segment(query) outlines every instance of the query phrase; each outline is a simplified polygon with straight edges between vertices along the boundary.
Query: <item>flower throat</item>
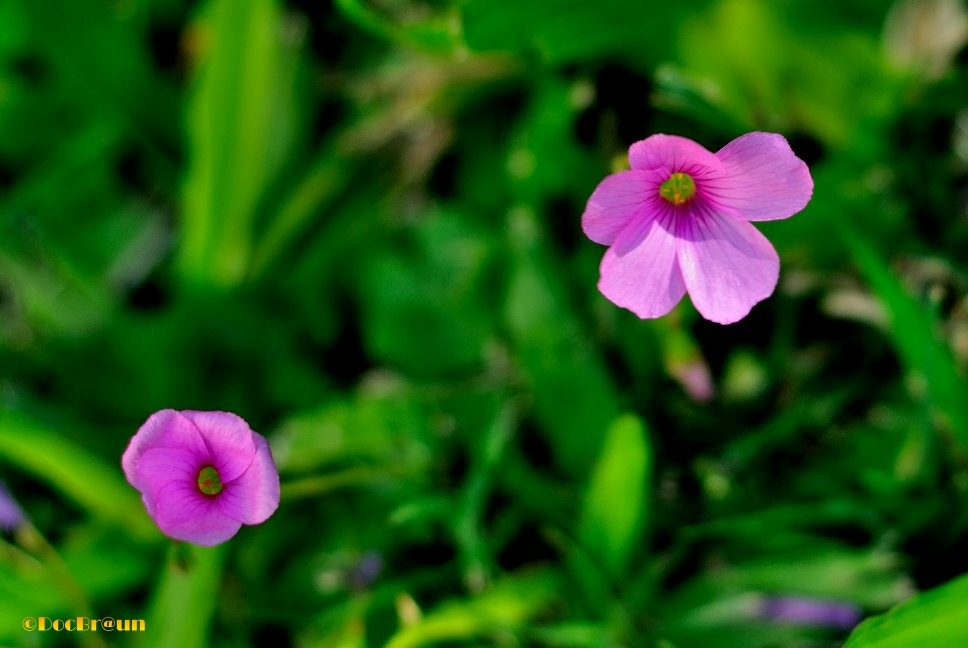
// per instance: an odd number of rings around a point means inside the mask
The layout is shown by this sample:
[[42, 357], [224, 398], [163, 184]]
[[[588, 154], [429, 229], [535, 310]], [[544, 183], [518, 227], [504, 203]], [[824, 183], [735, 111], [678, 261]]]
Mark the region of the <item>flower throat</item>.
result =
[[696, 193], [696, 187], [693, 178], [686, 173], [676, 172], [671, 175], [668, 179], [660, 185], [659, 194], [662, 198], [678, 206], [686, 203]]
[[216, 495], [222, 491], [223, 487], [217, 470], [212, 466], [206, 466], [200, 470], [197, 480], [198, 487], [201, 492], [206, 495]]

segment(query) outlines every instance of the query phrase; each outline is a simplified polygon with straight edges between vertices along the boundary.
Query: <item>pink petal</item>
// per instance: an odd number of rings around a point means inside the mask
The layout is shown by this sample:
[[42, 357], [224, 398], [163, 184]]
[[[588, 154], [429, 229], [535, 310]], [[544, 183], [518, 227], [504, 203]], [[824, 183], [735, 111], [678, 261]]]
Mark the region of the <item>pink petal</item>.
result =
[[701, 188], [707, 198], [739, 218], [755, 221], [781, 219], [786, 218], [802, 210], [810, 200], [813, 190], [813, 180], [805, 163], [795, 156], [786, 139], [779, 134], [754, 132], [742, 136], [729, 143], [715, 155], [723, 163], [724, 173], [722, 177], [704, 181]]
[[216, 411], [192, 411], [188, 410], [181, 413], [195, 425], [214, 459], [214, 466], [218, 472], [223, 483], [236, 479], [246, 471], [253, 459], [256, 449], [252, 431], [244, 419], [232, 413]]
[[241, 523], [224, 514], [219, 507], [220, 496], [206, 496], [198, 490], [196, 482], [188, 483], [174, 479], [157, 493], [155, 499], [155, 511], [152, 516], [159, 528], [167, 535], [173, 538], [206, 546], [216, 545], [233, 537], [241, 527]]
[[192, 452], [184, 449], [154, 448], [144, 452], [141, 456], [136, 468], [135, 478], [137, 482], [137, 487], [142, 493], [149, 515], [154, 516], [157, 494], [172, 483], [197, 483], [198, 469], [207, 462]]
[[[607, 250], [600, 267], [599, 291], [616, 305], [629, 309], [642, 318], [654, 318], [668, 313], [681, 299], [685, 293], [685, 286], [676, 261], [676, 238], [670, 229], [674, 222], [671, 208], [658, 211], [658, 218], [640, 218], [624, 230], [617, 238], [614, 245]], [[663, 199], [656, 197], [656, 202]]]
[[629, 161], [632, 169], [657, 170], [666, 175], [676, 172], [687, 172], [695, 178], [704, 176], [710, 173], [722, 173], [723, 165], [718, 157], [697, 143], [687, 138], [672, 135], [656, 134], [633, 144], [629, 150]]
[[247, 471], [235, 480], [225, 484], [224, 489], [218, 498], [219, 510], [228, 517], [246, 524], [257, 524], [263, 522], [274, 513], [278, 506], [280, 495], [280, 483], [278, 473], [274, 464], [268, 442], [260, 435], [256, 434], [256, 454]]
[[723, 324], [732, 323], [744, 317], [756, 303], [772, 294], [777, 282], [779, 273], [779, 259], [777, 253], [765, 237], [749, 223], [703, 209], [700, 203], [690, 216], [679, 221], [679, 265], [690, 296], [696, 308], [706, 319]]
[[182, 413], [169, 409], [153, 413], [140, 428], [130, 442], [122, 457], [122, 465], [127, 481], [139, 490], [143, 490], [137, 479], [137, 469], [140, 458], [146, 451], [156, 448], [170, 448], [186, 450], [200, 457], [209, 457], [208, 450], [196, 427]]
[[661, 181], [654, 172], [636, 170], [617, 173], [606, 177], [596, 188], [589, 199], [582, 217], [582, 226], [585, 233], [591, 240], [604, 245], [611, 245], [624, 227], [637, 217], [642, 217], [647, 210], [651, 199], [657, 195]]

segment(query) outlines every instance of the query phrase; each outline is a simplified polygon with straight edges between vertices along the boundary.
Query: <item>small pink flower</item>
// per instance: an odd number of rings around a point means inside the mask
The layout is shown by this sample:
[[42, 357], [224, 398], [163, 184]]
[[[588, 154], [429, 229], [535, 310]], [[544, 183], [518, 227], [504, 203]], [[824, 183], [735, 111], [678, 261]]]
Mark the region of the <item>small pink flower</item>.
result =
[[688, 138], [658, 134], [633, 144], [629, 150], [630, 170], [607, 176], [593, 191], [582, 217], [583, 230], [591, 240], [609, 247], [600, 265], [599, 291], [616, 305], [629, 309], [643, 319], [666, 315], [688, 291], [695, 307], [704, 318], [727, 325], [746, 316], [753, 305], [772, 294], [779, 276], [779, 259], [772, 245], [749, 221], [784, 219], [802, 210], [811, 198], [814, 185], [806, 164], [794, 155], [786, 140], [779, 134], [755, 132], [738, 137], [714, 154]]
[[263, 436], [251, 430], [246, 422], [235, 414], [223, 412], [178, 411], [167, 409], [152, 414], [133, 437], [122, 457], [122, 466], [128, 482], [140, 492], [148, 513], [163, 532], [173, 538], [207, 546], [219, 544], [233, 537], [243, 524], [259, 524], [271, 516], [278, 506], [280, 493], [279, 477], [267, 442]]

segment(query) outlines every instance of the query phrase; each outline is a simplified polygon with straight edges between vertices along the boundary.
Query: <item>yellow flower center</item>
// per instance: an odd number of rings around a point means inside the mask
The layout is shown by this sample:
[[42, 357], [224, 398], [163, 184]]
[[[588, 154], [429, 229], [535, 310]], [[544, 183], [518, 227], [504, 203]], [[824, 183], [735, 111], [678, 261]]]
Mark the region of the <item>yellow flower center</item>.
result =
[[687, 202], [696, 192], [696, 187], [692, 177], [684, 173], [678, 172], [672, 174], [668, 179], [660, 185], [659, 192], [660, 196], [675, 205], [681, 205]]
[[198, 487], [203, 494], [210, 495], [215, 495], [221, 492], [223, 488], [218, 472], [213, 466], [206, 466], [200, 470], [197, 481]]

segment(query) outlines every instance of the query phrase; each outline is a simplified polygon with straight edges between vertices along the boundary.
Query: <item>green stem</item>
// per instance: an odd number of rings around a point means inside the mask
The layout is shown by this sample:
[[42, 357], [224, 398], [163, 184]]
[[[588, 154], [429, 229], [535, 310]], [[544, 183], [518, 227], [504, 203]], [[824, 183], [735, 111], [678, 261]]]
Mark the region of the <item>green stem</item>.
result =
[[384, 480], [394, 475], [386, 468], [356, 467], [332, 474], [314, 476], [288, 481], [282, 484], [281, 499], [288, 500], [318, 496], [341, 488]]

